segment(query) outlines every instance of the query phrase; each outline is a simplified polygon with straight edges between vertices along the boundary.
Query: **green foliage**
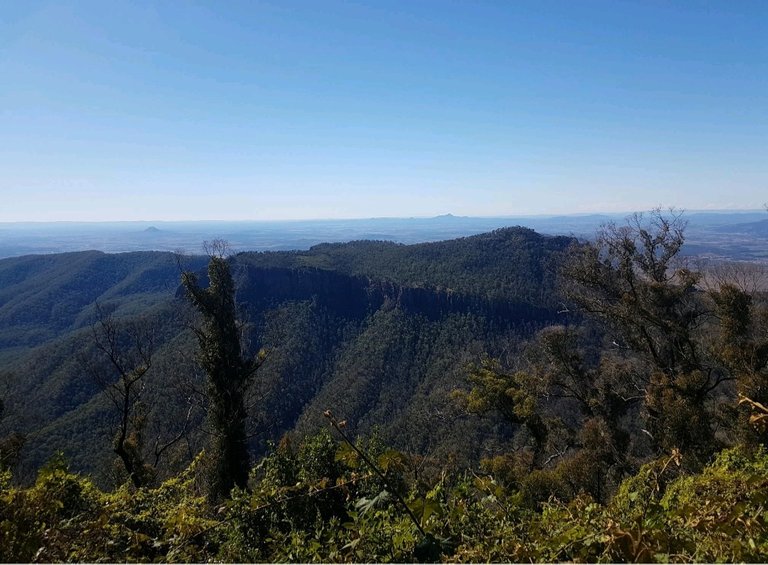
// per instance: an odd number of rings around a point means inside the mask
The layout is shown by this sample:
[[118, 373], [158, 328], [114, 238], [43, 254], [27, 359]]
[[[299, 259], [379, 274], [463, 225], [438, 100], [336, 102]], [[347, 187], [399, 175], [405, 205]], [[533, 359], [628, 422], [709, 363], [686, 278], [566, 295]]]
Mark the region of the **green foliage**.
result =
[[[424, 494], [410, 488], [405, 500], [425, 532], [423, 536], [374, 476], [352, 463], [329, 434], [323, 433], [295, 447], [289, 440], [276, 447], [252, 472], [251, 491], [235, 490], [230, 500], [213, 507], [199, 489], [201, 454], [190, 468], [153, 489], [136, 489], [127, 484], [110, 493], [99, 490], [88, 479], [70, 472], [61, 456], [42, 468], [34, 485], [24, 488], [11, 485], [9, 473], [0, 474], [0, 561], [150, 561], [365, 562], [442, 561], [461, 562], [617, 562], [764, 561], [768, 551], [768, 452], [736, 448], [723, 451], [699, 473], [686, 473], [678, 452], [647, 464], [635, 475], [624, 481], [611, 501], [602, 505], [584, 494], [564, 502], [553, 497], [536, 510], [528, 506], [521, 491], [503, 486], [491, 476], [445, 475]], [[385, 449], [377, 458], [379, 465], [394, 464], [408, 456]]]
[[[284, 441], [254, 469], [251, 492], [238, 491], [226, 507], [227, 517], [222, 531], [225, 539], [221, 555], [225, 560], [242, 561], [408, 561], [413, 559], [414, 548], [421, 539], [415, 527], [397, 506], [393, 496], [384, 489], [379, 479], [353, 455], [356, 451], [341, 447], [326, 433], [321, 433], [296, 447], [288, 440]], [[403, 455], [387, 449], [377, 455], [377, 463], [396, 479]], [[419, 514], [426, 524], [434, 512], [433, 505], [421, 503]], [[409, 499], [416, 508], [419, 502]]]
[[466, 504], [469, 520], [484, 524], [487, 529], [483, 534], [460, 545], [454, 557], [456, 561], [488, 560], [493, 561], [586, 562], [711, 562], [764, 561], [768, 551], [768, 516], [765, 511], [768, 489], [768, 460], [763, 450], [751, 454], [738, 449], [724, 451], [699, 474], [682, 474], [677, 454], [648, 464], [635, 476], [624, 482], [613, 500], [607, 506], [596, 503], [589, 497], [578, 497], [567, 503], [551, 500], [539, 513], [502, 512], [497, 521], [481, 518], [488, 510], [477, 504]]
[[204, 534], [216, 523], [207, 517], [208, 509], [204, 499], [196, 494], [194, 486], [195, 465], [155, 489], [130, 489], [127, 485], [111, 493], [100, 492], [87, 478], [70, 473], [62, 457], [57, 457], [41, 470], [34, 486], [25, 489], [11, 486], [7, 480], [0, 484], [0, 529], [3, 541], [0, 545], [0, 561], [8, 562], [105, 561], [201, 561], [208, 544]]

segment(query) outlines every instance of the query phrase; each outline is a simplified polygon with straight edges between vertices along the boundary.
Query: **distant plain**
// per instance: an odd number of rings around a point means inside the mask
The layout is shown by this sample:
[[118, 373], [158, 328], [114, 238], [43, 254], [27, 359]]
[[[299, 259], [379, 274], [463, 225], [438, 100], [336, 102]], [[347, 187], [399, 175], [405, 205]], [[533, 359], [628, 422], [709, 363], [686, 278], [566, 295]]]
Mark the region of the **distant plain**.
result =
[[[608, 222], [621, 223], [628, 214], [606, 214], [551, 216], [470, 217], [447, 214], [429, 218], [386, 218], [278, 221], [114, 222], [0, 223], [0, 258], [37, 254], [47, 254], [73, 251], [96, 250], [110, 253], [136, 251], [180, 251], [192, 254], [202, 253], [202, 242], [217, 239], [227, 240], [234, 251], [270, 251], [303, 250], [324, 242], [343, 242], [357, 240], [384, 240], [407, 244], [443, 240], [473, 235], [508, 226], [525, 226], [543, 234], [570, 235], [583, 239], [590, 239], [602, 225]], [[768, 213], [762, 210], [744, 211], [693, 211], [683, 214], [687, 221], [685, 255], [707, 258], [746, 261], [768, 261]]]

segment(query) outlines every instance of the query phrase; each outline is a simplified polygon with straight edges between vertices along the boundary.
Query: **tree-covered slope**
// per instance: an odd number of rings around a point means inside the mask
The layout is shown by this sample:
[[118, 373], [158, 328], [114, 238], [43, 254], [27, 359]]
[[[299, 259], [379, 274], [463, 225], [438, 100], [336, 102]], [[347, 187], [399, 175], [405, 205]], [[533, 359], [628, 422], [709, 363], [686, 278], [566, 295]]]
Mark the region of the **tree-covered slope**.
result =
[[[260, 371], [251, 410], [252, 449], [257, 452], [289, 430], [312, 434], [322, 423], [322, 412], [329, 407], [348, 416], [352, 429], [366, 434], [376, 430], [399, 448], [471, 458], [509, 431], [476, 417], [469, 423], [448, 396], [463, 381], [467, 367], [487, 354], [498, 356], [513, 349], [516, 342], [542, 326], [562, 320], [555, 291], [559, 258], [573, 240], [545, 237], [517, 227], [457, 240], [415, 245], [368, 242], [322, 245], [305, 252], [245, 253], [232, 258], [241, 312], [246, 322], [246, 339], [252, 352], [264, 347], [269, 353]], [[58, 449], [65, 449], [76, 468], [104, 475], [114, 423], [114, 411], [100, 386], [86, 372], [82, 361], [95, 355], [92, 327], [99, 303], [123, 323], [143, 318], [153, 324], [157, 353], [149, 378], [153, 401], [146, 406], [148, 436], [161, 432], [169, 414], [183, 414], [191, 396], [183, 388], [198, 377], [188, 309], [179, 286], [179, 262], [169, 253], [81, 253], [0, 260], [0, 371], [10, 371], [8, 404], [17, 406], [0, 425], [27, 433], [21, 467], [28, 476]], [[208, 258], [186, 257], [186, 269], [201, 270], [201, 284], [207, 284], [202, 269]], [[193, 445], [205, 438], [199, 428], [190, 431]]]
[[[145, 252], [110, 254], [93, 251], [85, 252], [29, 256], [0, 260], [0, 349], [16, 346], [32, 346], [41, 344], [64, 333], [87, 325], [95, 303], [110, 302], [121, 309], [120, 314], [135, 314], [173, 295], [178, 283], [179, 269], [173, 255], [169, 253]], [[199, 269], [204, 265], [204, 258], [189, 258], [192, 266]]]

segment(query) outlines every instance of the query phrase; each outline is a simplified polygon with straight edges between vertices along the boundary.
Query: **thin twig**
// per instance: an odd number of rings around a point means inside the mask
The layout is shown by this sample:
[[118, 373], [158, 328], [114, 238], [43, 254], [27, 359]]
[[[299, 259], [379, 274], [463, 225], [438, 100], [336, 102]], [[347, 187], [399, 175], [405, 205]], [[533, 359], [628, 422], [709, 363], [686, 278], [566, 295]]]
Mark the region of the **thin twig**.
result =
[[342, 438], [369, 466], [384, 483], [387, 487], [394, 495], [422, 535], [426, 538], [427, 534], [403, 498], [391, 484], [387, 478], [370, 459], [366, 454], [355, 445], [343, 431], [342, 428], [336, 420], [330, 410], [325, 410], [324, 415], [329, 421], [332, 427], [339, 433]]

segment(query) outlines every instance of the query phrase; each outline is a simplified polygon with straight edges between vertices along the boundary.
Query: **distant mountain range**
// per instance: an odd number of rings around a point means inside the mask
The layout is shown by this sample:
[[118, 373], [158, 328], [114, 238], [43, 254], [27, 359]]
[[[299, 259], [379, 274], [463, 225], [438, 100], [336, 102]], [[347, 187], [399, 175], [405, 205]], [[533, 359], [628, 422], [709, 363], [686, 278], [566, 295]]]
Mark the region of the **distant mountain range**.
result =
[[[540, 233], [590, 238], [602, 224], [613, 221], [621, 222], [628, 214], [601, 214], [499, 217], [471, 217], [446, 214], [430, 218], [386, 218], [331, 220], [226, 222], [221, 221], [178, 222], [34, 223], [0, 223], [0, 258], [33, 254], [45, 254], [89, 250], [111, 252], [184, 250], [191, 253], [200, 253], [203, 240], [226, 239], [236, 251], [305, 250], [323, 242], [343, 242], [355, 240], [378, 240], [409, 244], [443, 240], [474, 235], [505, 227], [520, 226], [531, 228]], [[712, 212], [692, 211], [684, 214], [689, 223], [687, 252], [698, 255], [747, 260], [762, 260], [766, 258], [765, 245], [768, 234], [768, 214], [764, 211], [722, 211]]]
[[742, 223], [731, 225], [719, 226], [713, 230], [722, 233], [749, 234], [761, 237], [768, 237], [768, 219], [760, 220], [761, 221]]

